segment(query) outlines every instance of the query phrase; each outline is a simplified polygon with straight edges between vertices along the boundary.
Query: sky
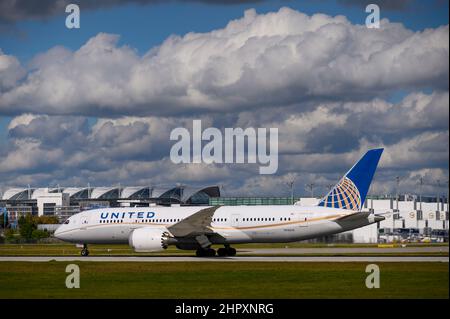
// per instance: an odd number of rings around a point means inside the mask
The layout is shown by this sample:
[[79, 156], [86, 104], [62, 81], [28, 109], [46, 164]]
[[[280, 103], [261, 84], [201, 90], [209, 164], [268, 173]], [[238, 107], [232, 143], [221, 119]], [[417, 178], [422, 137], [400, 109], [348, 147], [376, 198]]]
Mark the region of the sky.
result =
[[[305, 185], [314, 182], [317, 194], [326, 192], [327, 185], [335, 183], [368, 148], [384, 146], [385, 150], [371, 190], [372, 195], [396, 192], [396, 176], [400, 177], [399, 191], [417, 194], [420, 176], [424, 181], [423, 192], [430, 195], [445, 193], [448, 180], [449, 56], [448, 0], [423, 1], [403, 0], [370, 2], [379, 4], [382, 21], [380, 29], [365, 28], [365, 1], [354, 0], [256, 1], [154, 1], [150, 0], [62, 1], [0, 1], [0, 188], [30, 186], [36, 187], [62, 186], [150, 185], [183, 183], [189, 185], [219, 184], [226, 195], [288, 196], [290, 192], [287, 183], [295, 178], [295, 193], [306, 194]], [[206, 127], [277, 127], [279, 131], [279, 168], [275, 175], [260, 175], [256, 164], [175, 164], [170, 161], [170, 131], [177, 127], [191, 127], [193, 119], [201, 119]], [[81, 12], [81, 29], [65, 28], [65, 3], [79, 3]]]

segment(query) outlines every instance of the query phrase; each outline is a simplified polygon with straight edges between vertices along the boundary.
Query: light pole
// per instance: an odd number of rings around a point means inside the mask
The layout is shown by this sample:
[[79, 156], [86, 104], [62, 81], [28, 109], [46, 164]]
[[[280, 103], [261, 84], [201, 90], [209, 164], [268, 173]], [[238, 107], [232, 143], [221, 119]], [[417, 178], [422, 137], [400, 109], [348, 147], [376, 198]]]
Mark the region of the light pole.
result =
[[4, 221], [3, 222], [3, 229], [6, 229], [7, 219], [8, 221], [7, 215], [8, 211], [7, 211], [6, 207], [4, 207], [2, 208], [3, 212], [3, 217]]
[[399, 210], [399, 188], [400, 178], [398, 175], [396, 178], [396, 212], [400, 211]]
[[314, 188], [315, 184], [311, 183], [310, 184], [306, 184], [307, 189], [308, 188], [311, 195], [311, 198], [314, 198]]
[[437, 206], [436, 213], [439, 214], [440, 208], [439, 206], [440, 202], [440, 181], [438, 178], [437, 183], [437, 193], [436, 200]]
[[449, 191], [449, 181], [448, 179], [446, 183], [447, 185], [447, 208], [446, 212], [449, 213], [450, 211], [449, 206], [450, 206]]
[[419, 184], [420, 182], [419, 193], [419, 204], [420, 210], [422, 213], [422, 191], [423, 181], [423, 177], [420, 177]]
[[286, 183], [290, 189], [291, 201], [292, 206], [294, 203], [294, 186], [295, 182], [296, 181], [292, 180], [287, 182]]

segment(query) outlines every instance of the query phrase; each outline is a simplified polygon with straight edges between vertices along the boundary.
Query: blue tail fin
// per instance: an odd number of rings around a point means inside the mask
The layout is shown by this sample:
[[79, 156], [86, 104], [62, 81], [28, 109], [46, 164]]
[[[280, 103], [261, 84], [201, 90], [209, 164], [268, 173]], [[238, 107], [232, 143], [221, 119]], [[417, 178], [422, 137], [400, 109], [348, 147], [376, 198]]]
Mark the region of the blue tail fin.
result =
[[362, 209], [368, 191], [376, 169], [380, 158], [382, 154], [383, 148], [370, 150], [347, 172], [337, 185], [323, 198], [319, 202], [318, 206], [337, 208], [359, 211]]

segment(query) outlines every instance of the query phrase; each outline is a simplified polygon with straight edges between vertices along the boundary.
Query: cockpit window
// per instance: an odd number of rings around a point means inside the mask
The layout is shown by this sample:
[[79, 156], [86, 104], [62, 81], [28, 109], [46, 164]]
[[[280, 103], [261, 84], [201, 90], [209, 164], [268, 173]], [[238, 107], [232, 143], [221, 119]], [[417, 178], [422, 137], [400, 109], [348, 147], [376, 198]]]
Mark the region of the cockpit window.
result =
[[68, 219], [63, 223], [65, 224], [69, 224], [70, 220]]

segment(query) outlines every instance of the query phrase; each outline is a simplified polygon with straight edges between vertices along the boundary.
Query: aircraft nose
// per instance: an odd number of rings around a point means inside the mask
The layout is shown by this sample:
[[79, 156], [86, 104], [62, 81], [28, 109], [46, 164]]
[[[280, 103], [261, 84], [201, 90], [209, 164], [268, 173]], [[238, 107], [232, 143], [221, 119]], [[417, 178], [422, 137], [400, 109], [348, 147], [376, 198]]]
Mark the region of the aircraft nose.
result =
[[62, 225], [60, 226], [56, 229], [54, 233], [54, 237], [60, 239], [60, 240], [64, 240], [63, 231], [63, 227]]

